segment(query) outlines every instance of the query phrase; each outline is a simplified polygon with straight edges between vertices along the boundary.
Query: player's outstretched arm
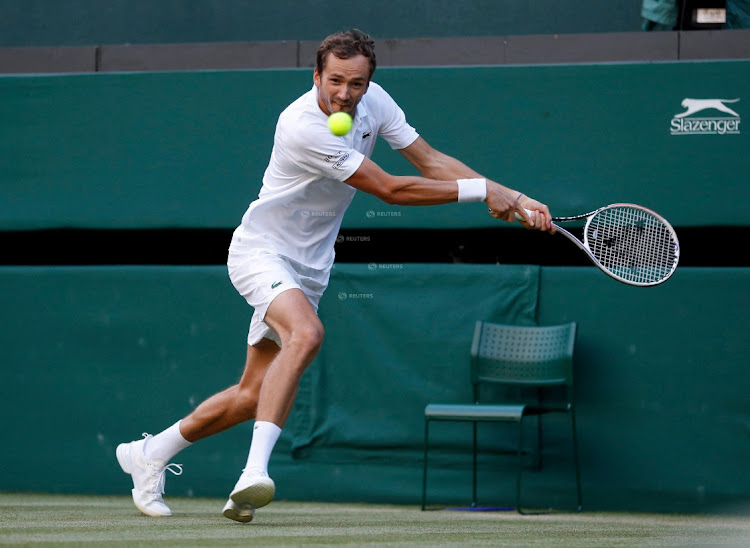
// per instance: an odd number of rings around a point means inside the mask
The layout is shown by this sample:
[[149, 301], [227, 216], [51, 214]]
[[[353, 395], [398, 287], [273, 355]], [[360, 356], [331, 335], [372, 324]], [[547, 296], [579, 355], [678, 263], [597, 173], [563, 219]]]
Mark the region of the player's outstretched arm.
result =
[[[485, 199], [492, 216], [513, 223], [518, 211], [525, 226], [543, 230], [550, 229], [551, 217], [546, 206], [525, 196], [519, 197], [521, 193], [492, 181], [488, 180], [458, 160], [442, 153], [431, 147], [420, 137], [411, 145], [400, 151], [420, 172], [424, 177], [406, 176], [394, 176], [386, 172], [371, 160], [365, 159], [360, 167], [346, 182], [352, 186], [376, 196], [387, 203], [401, 205], [436, 205], [459, 201], [458, 179], [486, 179], [486, 190]], [[530, 217], [524, 208], [534, 211]]]
[[418, 137], [411, 145], [399, 151], [424, 177], [432, 179], [443, 180], [455, 180], [463, 178], [479, 178], [484, 177], [457, 159], [441, 152], [430, 146], [422, 137]]
[[[487, 179], [487, 196], [485, 200], [492, 216], [510, 222], [517, 218], [516, 212], [524, 226], [543, 230], [554, 229], [547, 206], [524, 195], [520, 192]], [[423, 138], [419, 137], [409, 146], [400, 151], [405, 158], [417, 168], [424, 177], [441, 180], [455, 180], [463, 178], [487, 178], [472, 169], [459, 160], [443, 153], [430, 146]], [[523, 209], [532, 211], [530, 216]]]
[[370, 159], [366, 158], [357, 170], [346, 182], [353, 187], [373, 195], [387, 203], [397, 205], [436, 205], [456, 202], [458, 198], [458, 186], [456, 180], [448, 181], [442, 181], [416, 176], [395, 176], [386, 172]]

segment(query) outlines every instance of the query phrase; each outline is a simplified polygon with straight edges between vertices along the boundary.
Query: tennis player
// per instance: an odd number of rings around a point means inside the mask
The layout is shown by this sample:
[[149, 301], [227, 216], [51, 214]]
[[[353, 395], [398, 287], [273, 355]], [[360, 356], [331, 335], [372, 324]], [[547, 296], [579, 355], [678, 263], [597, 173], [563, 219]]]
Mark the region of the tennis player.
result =
[[[543, 231], [553, 229], [547, 206], [519, 192], [487, 179], [454, 158], [433, 149], [405, 120], [405, 115], [386, 91], [372, 80], [376, 65], [373, 40], [357, 29], [328, 36], [319, 46], [313, 77], [314, 86], [285, 109], [278, 119], [271, 156], [258, 198], [250, 204], [231, 240], [228, 257], [228, 272], [233, 285], [254, 309], [249, 329], [246, 365], [239, 383], [207, 399], [190, 414], [157, 435], [117, 446], [117, 459], [125, 472], [132, 475], [134, 505], [150, 517], [172, 515], [163, 500], [166, 469], [179, 474], [183, 470], [167, 464], [177, 453], [197, 441], [254, 418], [255, 422], [247, 462], [225, 506], [222, 515], [240, 522], [251, 522], [255, 510], [271, 502], [276, 488], [267, 471], [270, 456], [294, 402], [300, 378], [321, 347], [325, 331], [317, 315], [318, 303], [326, 288], [334, 258], [334, 245], [344, 214], [358, 189], [376, 196], [388, 204], [433, 205], [455, 202], [486, 202], [490, 216], [512, 223], [517, 212], [525, 226]], [[394, 176], [384, 171], [370, 159], [378, 135], [416, 167], [422, 176]], [[353, 129], [343, 137], [334, 136], [327, 127], [327, 116], [341, 110], [353, 116]], [[476, 100], [469, 85], [457, 102]]]

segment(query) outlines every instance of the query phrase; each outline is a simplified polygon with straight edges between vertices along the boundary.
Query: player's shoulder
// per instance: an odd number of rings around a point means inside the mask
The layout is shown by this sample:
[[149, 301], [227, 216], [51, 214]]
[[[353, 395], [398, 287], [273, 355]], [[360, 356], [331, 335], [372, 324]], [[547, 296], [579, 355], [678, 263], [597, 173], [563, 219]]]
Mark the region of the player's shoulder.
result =
[[314, 111], [315, 103], [312, 90], [303, 94], [285, 108], [281, 113], [279, 117], [279, 121], [290, 122], [294, 122], [303, 116], [313, 115]]

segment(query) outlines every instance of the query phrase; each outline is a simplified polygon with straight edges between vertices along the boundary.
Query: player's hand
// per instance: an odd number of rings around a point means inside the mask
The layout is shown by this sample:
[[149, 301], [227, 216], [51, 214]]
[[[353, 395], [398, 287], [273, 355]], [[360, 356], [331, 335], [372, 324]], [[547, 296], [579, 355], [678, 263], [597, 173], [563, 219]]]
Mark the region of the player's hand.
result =
[[524, 227], [553, 233], [557, 230], [552, 221], [552, 217], [547, 206], [540, 202], [524, 195], [518, 201], [518, 205], [519, 215], [516, 217]]
[[[546, 205], [528, 197], [510, 190], [503, 186], [493, 182], [488, 181], [487, 203], [490, 215], [494, 217], [512, 223], [517, 217], [524, 227], [554, 233], [555, 228], [552, 224], [552, 218]], [[532, 213], [527, 213], [527, 209]]]
[[512, 222], [516, 219], [515, 214], [519, 206], [517, 199], [519, 193], [511, 191], [505, 187], [493, 182], [487, 181], [487, 196], [486, 201], [490, 215], [495, 218], [503, 220], [507, 222]]

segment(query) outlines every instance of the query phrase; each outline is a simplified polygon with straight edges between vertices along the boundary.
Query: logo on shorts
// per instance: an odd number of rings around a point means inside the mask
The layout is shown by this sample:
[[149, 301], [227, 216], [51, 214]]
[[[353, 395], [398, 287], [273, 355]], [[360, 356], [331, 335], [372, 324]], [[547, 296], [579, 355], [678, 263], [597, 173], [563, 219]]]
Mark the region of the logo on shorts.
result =
[[280, 281], [277, 281], [271, 285], [271, 288], [274, 289], [281, 285], [284, 282]]
[[[741, 115], [725, 104], [739, 102], [739, 99], [701, 99], [685, 98], [681, 104], [686, 110], [673, 116], [670, 131], [671, 135], [717, 135], [740, 134]], [[707, 110], [710, 111], [700, 116], [692, 116]], [[717, 111], [729, 116], [721, 116], [711, 111]], [[713, 114], [712, 117], [705, 114]]]

